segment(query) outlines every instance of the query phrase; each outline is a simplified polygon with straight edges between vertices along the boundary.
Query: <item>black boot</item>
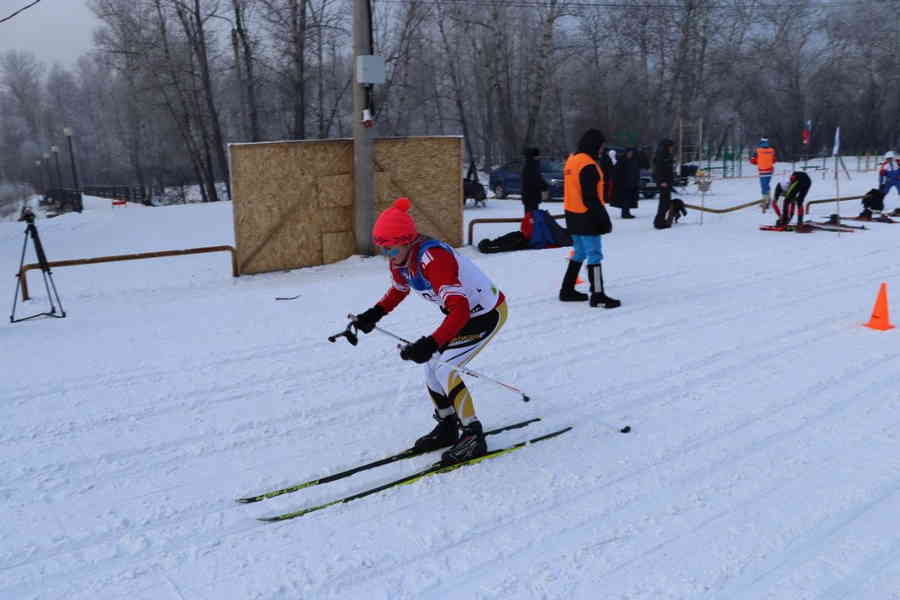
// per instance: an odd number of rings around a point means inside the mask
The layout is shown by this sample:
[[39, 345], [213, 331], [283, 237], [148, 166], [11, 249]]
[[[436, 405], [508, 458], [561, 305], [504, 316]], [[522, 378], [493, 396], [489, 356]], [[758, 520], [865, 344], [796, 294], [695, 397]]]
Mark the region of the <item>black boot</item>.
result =
[[621, 212], [621, 218], [626, 219], [632, 219], [636, 217], [630, 213], [630, 209], [626, 208], [623, 208]]
[[588, 299], [587, 294], [576, 291], [575, 286], [582, 263], [571, 260], [569, 260], [568, 265], [559, 293], [559, 301], [584, 301]]
[[654, 219], [654, 228], [659, 229], [671, 228], [671, 221], [668, 220], [668, 216], [670, 211], [671, 199], [671, 191], [667, 189], [662, 189], [660, 193], [659, 201], [656, 215]]
[[456, 412], [441, 418], [435, 410], [434, 417], [438, 422], [437, 426], [429, 433], [417, 439], [413, 447], [417, 452], [428, 452], [449, 446], [455, 444], [459, 438], [459, 430], [460, 424]]
[[607, 309], [619, 307], [622, 303], [618, 300], [607, 296], [604, 291], [602, 271], [602, 265], [598, 263], [596, 264], [588, 265], [588, 271], [591, 289], [590, 304], [591, 307], [602, 306]]
[[458, 442], [450, 449], [443, 453], [441, 461], [445, 464], [452, 464], [484, 456], [487, 452], [486, 443], [481, 423], [476, 420], [463, 427], [461, 436]]

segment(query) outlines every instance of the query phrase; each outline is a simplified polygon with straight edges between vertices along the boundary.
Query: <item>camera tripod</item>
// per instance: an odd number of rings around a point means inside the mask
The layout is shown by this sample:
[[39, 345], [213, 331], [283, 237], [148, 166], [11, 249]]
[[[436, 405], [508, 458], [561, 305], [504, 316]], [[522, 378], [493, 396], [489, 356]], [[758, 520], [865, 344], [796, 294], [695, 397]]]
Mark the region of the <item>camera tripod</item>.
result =
[[[64, 318], [66, 314], [62, 306], [42, 244], [36, 227], [34, 223], [34, 215], [30, 210], [26, 210], [23, 215], [24, 219], [27, 223], [19, 269], [17, 273], [17, 281], [10, 318], [10, 322], [14, 323], [42, 316], [58, 318]], [[37, 313], [29, 316], [16, 319], [15, 314], [19, 290], [22, 283], [21, 279], [26, 276], [23, 268], [29, 237], [33, 240], [34, 247], [42, 273], [45, 287], [50, 304], [50, 311]], [[60, 310], [57, 311], [57, 304]]]

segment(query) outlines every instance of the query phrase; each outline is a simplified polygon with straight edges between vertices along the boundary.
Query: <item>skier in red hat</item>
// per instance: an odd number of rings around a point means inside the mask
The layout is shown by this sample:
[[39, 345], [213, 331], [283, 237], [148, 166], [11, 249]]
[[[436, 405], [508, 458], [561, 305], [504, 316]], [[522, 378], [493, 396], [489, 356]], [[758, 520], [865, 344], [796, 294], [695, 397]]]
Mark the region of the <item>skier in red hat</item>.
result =
[[437, 305], [446, 317], [434, 331], [401, 348], [400, 358], [425, 365], [426, 387], [435, 406], [436, 427], [415, 442], [414, 448], [421, 451], [430, 451], [450, 446], [442, 455], [442, 462], [450, 464], [482, 456], [487, 452], [482, 426], [476, 415], [472, 398], [459, 373], [451, 366], [463, 366], [485, 347], [504, 324], [507, 316], [505, 296], [477, 266], [446, 243], [418, 233], [415, 222], [408, 213], [412, 203], [406, 198], [399, 198], [378, 217], [372, 231], [374, 242], [388, 259], [392, 286], [373, 307], [358, 315], [354, 323], [359, 330], [369, 334], [380, 319], [390, 312], [414, 290], [427, 300]]

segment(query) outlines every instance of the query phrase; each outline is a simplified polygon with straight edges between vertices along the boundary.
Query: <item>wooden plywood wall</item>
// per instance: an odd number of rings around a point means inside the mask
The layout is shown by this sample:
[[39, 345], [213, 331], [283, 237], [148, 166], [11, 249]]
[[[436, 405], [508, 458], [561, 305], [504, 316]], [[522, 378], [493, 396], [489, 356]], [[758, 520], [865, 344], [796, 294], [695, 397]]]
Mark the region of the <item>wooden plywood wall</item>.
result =
[[[354, 224], [353, 141], [341, 139], [229, 145], [237, 261], [242, 274], [267, 272], [324, 264], [344, 259], [355, 253]], [[374, 144], [376, 215], [400, 196], [409, 196], [413, 206], [411, 212], [420, 232], [440, 238], [457, 247], [463, 241], [462, 158], [462, 140], [458, 137], [377, 138]]]

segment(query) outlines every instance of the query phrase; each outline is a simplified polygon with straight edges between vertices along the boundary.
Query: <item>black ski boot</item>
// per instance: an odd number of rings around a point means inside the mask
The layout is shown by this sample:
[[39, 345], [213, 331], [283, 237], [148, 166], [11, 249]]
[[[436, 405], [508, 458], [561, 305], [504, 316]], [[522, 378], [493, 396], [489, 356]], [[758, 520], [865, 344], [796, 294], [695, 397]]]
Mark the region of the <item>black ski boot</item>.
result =
[[442, 463], [449, 465], [484, 456], [487, 452], [486, 442], [481, 423], [476, 420], [463, 427], [461, 436], [458, 442], [450, 449], [443, 453], [442, 458]]
[[621, 218], [624, 219], [631, 219], [636, 218], [635, 216], [630, 213], [630, 209], [626, 208], [622, 208], [624, 209], [621, 209]]
[[428, 452], [453, 445], [459, 438], [459, 419], [455, 413], [449, 415], [443, 418], [440, 418], [436, 410], [433, 416], [438, 423], [431, 432], [417, 439], [413, 447], [417, 452]]
[[606, 295], [604, 291], [602, 271], [602, 266], [599, 262], [598, 264], [588, 265], [588, 271], [591, 289], [590, 306], [593, 307], [602, 306], [608, 309], [619, 307], [621, 303], [618, 299], [612, 298]]
[[588, 299], [588, 295], [576, 290], [575, 286], [582, 263], [571, 260], [569, 260], [567, 268], [559, 293], [559, 301], [584, 301]]

